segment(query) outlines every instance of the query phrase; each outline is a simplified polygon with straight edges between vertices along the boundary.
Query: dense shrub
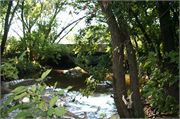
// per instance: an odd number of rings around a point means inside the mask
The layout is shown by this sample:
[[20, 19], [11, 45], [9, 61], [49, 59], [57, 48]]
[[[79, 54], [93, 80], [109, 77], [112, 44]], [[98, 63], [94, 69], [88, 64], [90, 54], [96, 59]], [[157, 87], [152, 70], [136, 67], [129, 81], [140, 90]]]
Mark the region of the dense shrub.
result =
[[[179, 93], [179, 86], [178, 80], [179, 82], [179, 75], [177, 71], [177, 75], [173, 74], [172, 71], [167, 69], [163, 71], [162, 72], [161, 67], [159, 67], [157, 66], [156, 61], [157, 60], [155, 56], [157, 56], [158, 55], [153, 52], [151, 52], [148, 57], [144, 66], [145, 69], [149, 68], [151, 71], [149, 76], [150, 80], [148, 81], [147, 82], [143, 88], [143, 97], [148, 98], [149, 100], [149, 102], [152, 108], [156, 108], [157, 109], [156, 113], [160, 113], [162, 112], [164, 113], [175, 114], [173, 113], [178, 114], [179, 112], [179, 105], [178, 100], [174, 97], [178, 97]], [[170, 63], [176, 64], [172, 67], [179, 69], [179, 53], [177, 52], [170, 52], [168, 55], [166, 52], [166, 55], [162, 57], [164, 58], [169, 57], [171, 58]], [[172, 91], [170, 91], [175, 85], [176, 87], [176, 89]], [[178, 93], [176, 94], [174, 96], [174, 93]], [[178, 85], [176, 85], [177, 83]]]
[[35, 61], [30, 61], [26, 59], [22, 60], [24, 61], [18, 61], [17, 65], [16, 66], [17, 70], [18, 68], [19, 74], [19, 75], [24, 74], [33, 73], [39, 70], [40, 70], [41, 67], [39, 63]]

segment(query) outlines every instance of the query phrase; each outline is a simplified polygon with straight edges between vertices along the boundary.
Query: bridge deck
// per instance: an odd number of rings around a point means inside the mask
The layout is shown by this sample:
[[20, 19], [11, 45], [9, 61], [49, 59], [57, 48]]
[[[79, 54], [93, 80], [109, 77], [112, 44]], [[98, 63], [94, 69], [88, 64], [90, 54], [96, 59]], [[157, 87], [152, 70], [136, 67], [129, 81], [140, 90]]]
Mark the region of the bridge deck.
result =
[[[96, 52], [104, 52], [105, 54], [104, 47], [108, 44], [98, 44], [98, 48], [97, 48]], [[61, 44], [63, 45], [70, 46], [75, 48], [76, 45], [74, 44]], [[86, 46], [88, 45], [84, 45], [84, 51], [87, 51]]]

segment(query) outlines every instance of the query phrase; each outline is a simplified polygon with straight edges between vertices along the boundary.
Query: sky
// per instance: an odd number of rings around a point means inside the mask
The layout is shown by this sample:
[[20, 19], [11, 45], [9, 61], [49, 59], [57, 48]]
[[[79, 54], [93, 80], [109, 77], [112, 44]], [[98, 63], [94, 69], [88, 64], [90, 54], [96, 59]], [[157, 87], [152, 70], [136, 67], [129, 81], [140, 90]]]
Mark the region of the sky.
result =
[[[63, 22], [61, 24], [63, 25], [60, 27], [59, 27], [58, 31], [60, 31], [60, 28], [63, 26], [65, 26], [69, 23], [71, 23], [71, 22], [76, 20], [83, 16], [84, 16], [84, 11], [81, 11], [79, 15], [77, 15], [73, 13], [74, 14], [69, 14], [70, 11], [73, 11], [73, 8], [69, 8], [65, 11], [67, 12], [60, 12], [58, 16], [57, 15], [58, 19], [59, 19]], [[14, 17], [13, 22], [13, 24], [11, 26], [9, 31], [8, 36], [13, 36], [17, 38], [19, 38], [19, 35], [18, 37], [17, 33], [14, 32], [13, 29], [21, 36], [23, 35], [22, 30], [22, 24], [18, 19], [17, 21]], [[84, 19], [82, 20], [81, 20], [75, 28], [64, 38], [62, 39], [60, 43], [63, 44], [70, 44], [74, 42], [72, 41], [74, 40], [70, 41], [65, 38], [70, 35], [71, 35], [71, 36], [76, 33], [79, 28], [84, 28], [85, 26], [85, 19]], [[94, 20], [92, 23], [95, 24], [96, 24]]]
[[[8, 36], [13, 36], [17, 38], [19, 38], [19, 35], [18, 37], [17, 33], [14, 32], [13, 29], [17, 31], [15, 32], [19, 32], [18, 33], [21, 37], [23, 34], [21, 28], [22, 30], [22, 23], [17, 20], [13, 20], [13, 24], [11, 26], [9, 31]], [[73, 21], [79, 18], [78, 17], [77, 15], [73, 15], [73, 18], [72, 16], [67, 14], [68, 13], [60, 13], [62, 14], [57, 17], [62, 18], [62, 15], [64, 19], [61, 19], [62, 21], [63, 26], [65, 26], [70, 22], [68, 21]], [[73, 29], [81, 28], [85, 27], [84, 22], [84, 20], [80, 21], [76, 27]], [[70, 41], [65, 40], [67, 39], [65, 38], [59, 43], [65, 44], [69, 42]], [[66, 36], [71, 35], [74, 33], [72, 32], [71, 32]]]

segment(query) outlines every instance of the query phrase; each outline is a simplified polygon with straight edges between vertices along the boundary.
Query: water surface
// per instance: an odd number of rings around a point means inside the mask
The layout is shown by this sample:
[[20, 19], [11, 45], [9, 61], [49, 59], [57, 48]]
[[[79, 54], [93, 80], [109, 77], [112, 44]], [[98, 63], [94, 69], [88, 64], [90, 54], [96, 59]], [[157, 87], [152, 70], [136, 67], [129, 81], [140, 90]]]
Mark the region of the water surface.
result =
[[[114, 99], [110, 97], [112, 94], [112, 86], [107, 85], [106, 82], [102, 82], [98, 87], [98, 90], [90, 95], [88, 98], [82, 96], [80, 91], [78, 90], [81, 89], [85, 89], [86, 87], [86, 80], [90, 75], [86, 73], [82, 73], [77, 75], [70, 75], [66, 73], [68, 69], [66, 68], [55, 67], [50, 73], [46, 79], [45, 82], [47, 85], [47, 87], [43, 93], [45, 95], [45, 99], [49, 100], [49, 101], [53, 98], [49, 96], [51, 94], [53, 90], [53, 86], [55, 82], [59, 82], [56, 89], [57, 91], [68, 87], [69, 86], [73, 86], [73, 88], [65, 93], [64, 95], [60, 96], [59, 95], [59, 99], [57, 103], [58, 106], [63, 106], [69, 111], [79, 116], [79, 117], [91, 119], [98, 118], [108, 118], [115, 114], [117, 114], [117, 111], [114, 104]], [[33, 84], [32, 83], [33, 81], [41, 76], [42, 72], [31, 74], [20, 77], [21, 79], [15, 82], [25, 82], [26, 80], [26, 86], [27, 84], [30, 88]], [[1, 106], [5, 104], [8, 95], [10, 95], [11, 94], [6, 94], [1, 96]], [[6, 116], [6, 118], [10, 118], [16, 115], [20, 110], [16, 110]], [[12, 87], [14, 84], [14, 82], [7, 82], [1, 85], [8, 87]]]

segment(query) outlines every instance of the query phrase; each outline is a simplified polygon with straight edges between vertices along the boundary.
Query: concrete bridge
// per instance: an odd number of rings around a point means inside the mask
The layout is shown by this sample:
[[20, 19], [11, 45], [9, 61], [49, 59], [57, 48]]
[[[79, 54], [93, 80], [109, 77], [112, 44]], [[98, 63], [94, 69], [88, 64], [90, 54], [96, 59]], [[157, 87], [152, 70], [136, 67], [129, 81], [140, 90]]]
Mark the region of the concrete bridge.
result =
[[[72, 67], [73, 64], [69, 58], [65, 55], [62, 55], [60, 60], [56, 60], [60, 63], [58, 64], [62, 66], [65, 65], [71, 65]], [[108, 53], [104, 51], [104, 47], [108, 44], [98, 44], [98, 47], [93, 55], [94, 56], [102, 56], [100, 55], [105, 54]], [[60, 45], [65, 45], [66, 46], [75, 48], [77, 46], [74, 44], [62, 44]], [[56, 65], [55, 62], [54, 63], [51, 59], [49, 60], [48, 61], [48, 65]], [[84, 45], [83, 48], [84, 46], [84, 51], [87, 52], [86, 46], [88, 45]], [[76, 55], [71, 55], [71, 57], [76, 57]]]
[[[107, 44], [98, 44], [98, 47], [95, 52], [100, 53], [105, 53], [105, 51], [102, 51], [105, 49], [103, 48], [107, 46]], [[69, 46], [75, 48], [76, 45], [74, 44], [63, 44], [61, 45]], [[88, 45], [83, 45], [84, 49], [84, 51], [87, 51], [86, 46]]]

